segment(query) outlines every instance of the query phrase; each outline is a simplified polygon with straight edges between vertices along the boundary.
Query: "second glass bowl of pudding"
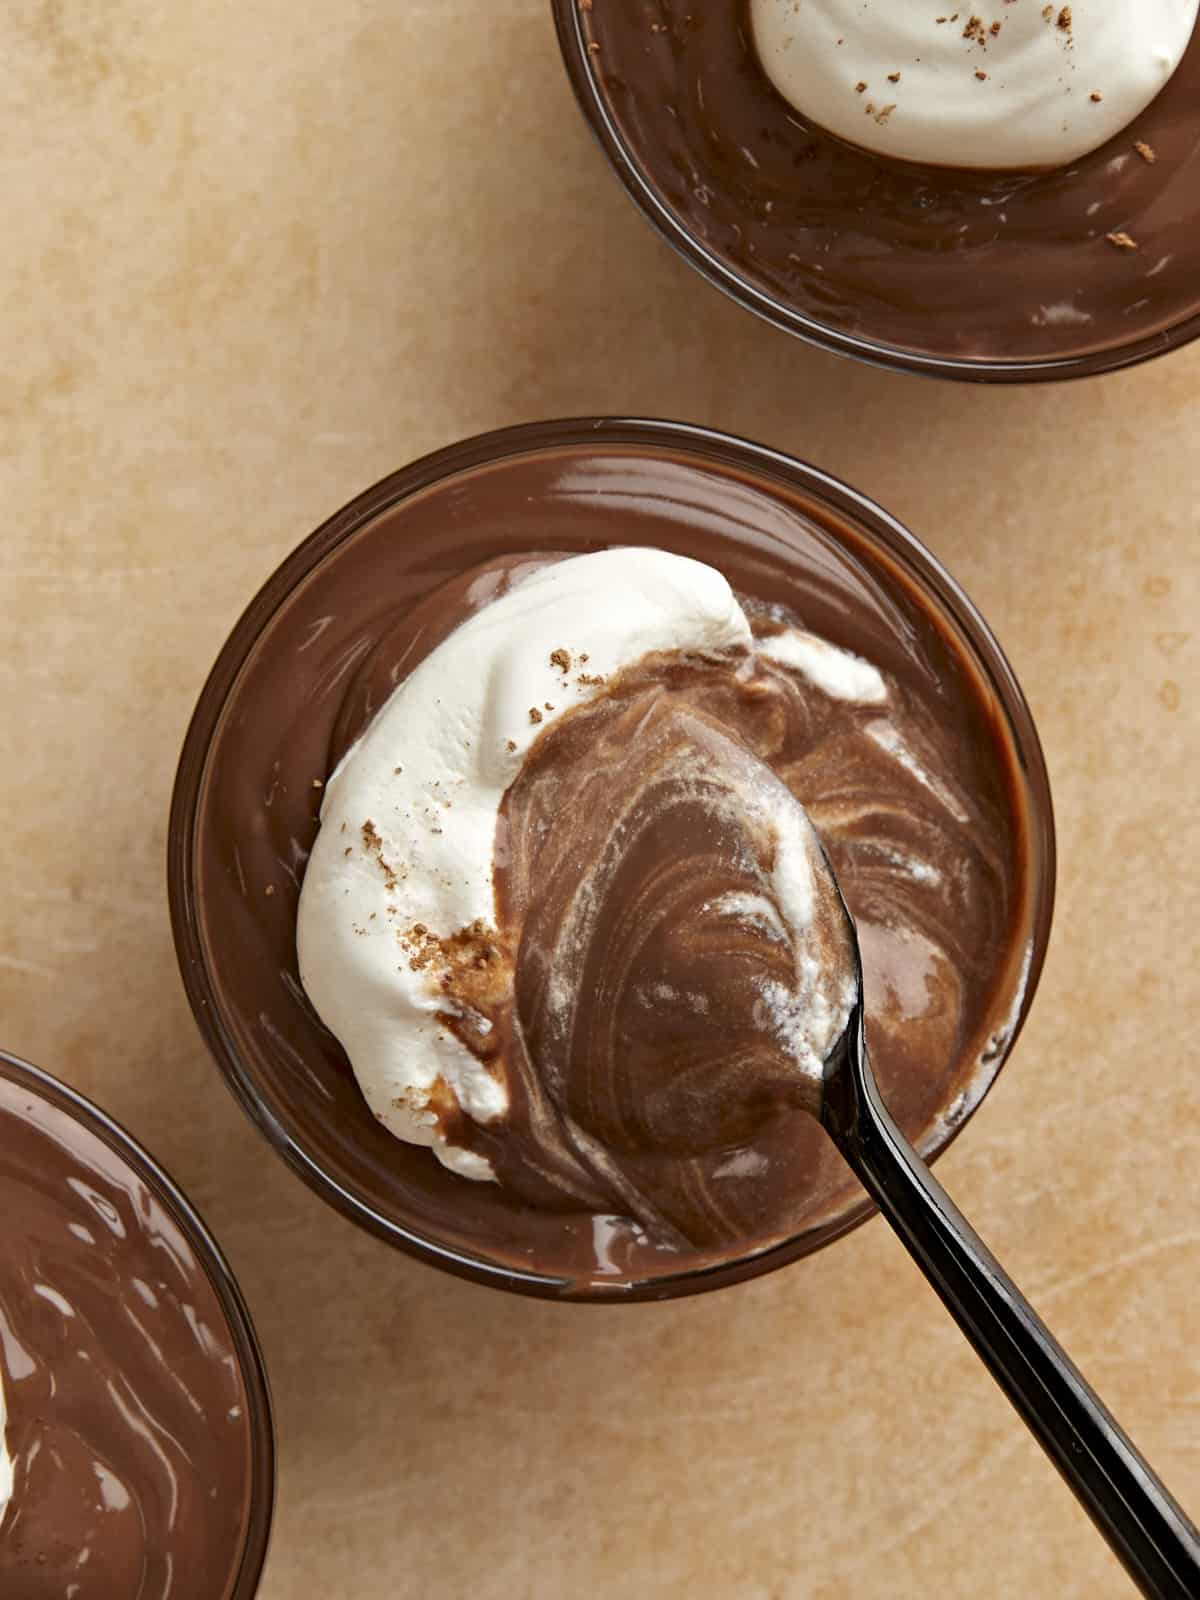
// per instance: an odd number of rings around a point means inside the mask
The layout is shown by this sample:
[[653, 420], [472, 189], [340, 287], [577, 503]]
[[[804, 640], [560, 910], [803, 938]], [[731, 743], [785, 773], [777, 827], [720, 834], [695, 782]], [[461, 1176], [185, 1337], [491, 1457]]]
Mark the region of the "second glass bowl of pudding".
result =
[[249, 1600], [257, 1592], [272, 1523], [275, 1458], [270, 1396], [259, 1347], [243, 1299], [216, 1244], [182, 1193], [127, 1133], [83, 1097], [38, 1068], [0, 1051], [0, 1593], [15, 1600], [65, 1595], [92, 1600]]
[[1041, 173], [974, 172], [904, 163], [849, 146], [806, 121], [772, 86], [758, 59], [746, 0], [709, 0], [705, 6], [650, 0], [583, 6], [579, 0], [552, 0], [564, 61], [582, 111], [626, 190], [664, 238], [711, 283], [777, 326], [827, 349], [890, 367], [973, 381], [1022, 382], [1088, 376], [1129, 366], [1189, 342], [1200, 332], [1200, 32], [1196, 32], [1172, 80], [1134, 123], [1090, 155]]
[[[841, 794], [799, 791], [834, 861], [864, 943], [873, 1059], [891, 1110], [930, 1159], [965, 1125], [1006, 1058], [1031, 1002], [1044, 956], [1053, 902], [1054, 832], [1045, 768], [1029, 712], [999, 647], [970, 602], [914, 537], [863, 496], [812, 468], [741, 440], [666, 422], [589, 419], [532, 425], [461, 443], [413, 465], [368, 491], [308, 539], [263, 588], [233, 632], [204, 690], [185, 743], [174, 796], [168, 852], [172, 910], [179, 960], [196, 1017], [235, 1093], [278, 1150], [325, 1199], [397, 1246], [460, 1274], [520, 1292], [577, 1299], [654, 1298], [700, 1291], [778, 1267], [837, 1237], [871, 1211], [817, 1126], [798, 1113], [769, 1156], [785, 1206], [718, 1247], [673, 1257], [617, 1248], [610, 1216], [533, 1210], [502, 1190], [443, 1170], [429, 1151], [400, 1142], [372, 1117], [340, 1047], [310, 1007], [296, 968], [296, 919], [300, 885], [317, 830], [323, 785], [341, 753], [454, 618], [487, 598], [458, 581], [487, 562], [639, 546], [697, 558], [718, 569], [767, 628], [785, 616], [895, 675], [954, 752], [948, 786], [966, 784], [991, 917], [980, 951], [934, 949], [927, 916], [952, 946], [976, 914], [934, 864], [913, 860], [910, 815], [942, 781], [897, 753], [892, 794], [858, 794], [850, 766], [840, 772]], [[844, 738], [850, 764], [891, 740], [882, 725], [864, 743], [850, 727], [830, 730], [829, 751]], [[924, 911], [892, 915], [907, 882], [922, 884]], [[754, 1166], [731, 1159], [725, 1181], [747, 1180]], [[437, 617], [439, 591], [455, 600]]]

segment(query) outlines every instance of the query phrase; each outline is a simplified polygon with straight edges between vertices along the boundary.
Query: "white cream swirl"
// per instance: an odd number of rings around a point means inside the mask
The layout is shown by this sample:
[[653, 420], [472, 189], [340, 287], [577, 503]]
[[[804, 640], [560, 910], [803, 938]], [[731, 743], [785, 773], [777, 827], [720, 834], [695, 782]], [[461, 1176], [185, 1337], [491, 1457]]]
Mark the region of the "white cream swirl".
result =
[[750, 0], [753, 30], [762, 65], [775, 86], [802, 116], [852, 144], [901, 159], [947, 167], [986, 169], [1046, 169], [1066, 164], [1103, 144], [1126, 128], [1155, 98], [1179, 66], [1194, 31], [1200, 0], [1078, 0], [1048, 6], [1041, 0], [992, 0], [990, 7], [957, 9], [931, 0]]

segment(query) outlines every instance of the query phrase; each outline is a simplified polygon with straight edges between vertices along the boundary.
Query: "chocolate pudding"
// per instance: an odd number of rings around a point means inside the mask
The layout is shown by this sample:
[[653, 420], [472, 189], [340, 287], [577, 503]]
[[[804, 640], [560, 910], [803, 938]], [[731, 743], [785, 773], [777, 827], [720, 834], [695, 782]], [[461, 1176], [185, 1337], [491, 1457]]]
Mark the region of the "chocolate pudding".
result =
[[624, 0], [576, 9], [577, 0], [560, 0], [559, 21], [577, 89], [636, 198], [693, 261], [755, 309], [840, 350], [914, 357], [915, 363], [1048, 363], [1117, 351], [1130, 360], [1164, 349], [1168, 335], [1200, 314], [1200, 240], [1196, 197], [1200, 160], [1200, 37], [1193, 37], [1175, 77], [1134, 123], [1098, 150], [1058, 170], [1024, 175], [912, 166], [844, 144], [805, 120], [773, 87], [756, 56], [746, 0], [694, 5], [677, 0]]
[[201, 1242], [134, 1147], [76, 1098], [23, 1066], [0, 1058], [0, 1368], [5, 1456], [11, 1464], [11, 1494], [0, 1512], [0, 1593], [20, 1599], [242, 1600], [253, 1592], [265, 1542], [270, 1502], [252, 1507], [252, 1493], [264, 1494], [253, 1429], [270, 1429], [260, 1375], [247, 1391], [245, 1332], [235, 1332], [198, 1251]]
[[[793, 1231], [805, 1108], [858, 990], [840, 903], [819, 904], [826, 864], [804, 842], [814, 823], [859, 920], [874, 1049], [915, 1102], [929, 1089], [930, 1064], [950, 1061], [978, 1032], [1010, 935], [1009, 883], [1021, 881], [1023, 845], [1000, 751], [981, 763], [919, 679], [923, 656], [890, 675], [801, 629], [779, 603], [739, 605], [715, 572], [661, 553], [630, 549], [540, 567], [527, 551], [474, 569], [421, 601], [386, 635], [351, 689], [330, 757], [336, 765], [368, 724], [372, 733], [326, 786], [322, 829], [300, 904], [300, 975], [310, 999], [344, 1046], [373, 1111], [402, 1138], [429, 1141], [453, 1169], [496, 1179], [507, 1195], [546, 1211], [603, 1215], [647, 1257], [769, 1243]], [[650, 605], [663, 628], [704, 645], [642, 654]], [[464, 848], [482, 805], [491, 810], [481, 862]], [[468, 775], [501, 762], [493, 802], [482, 801]], [[445, 763], [422, 744], [423, 699], [432, 715]], [[406, 664], [403, 691], [372, 721], [364, 709], [389, 699], [397, 661]], [[465, 908], [455, 891], [476, 871], [487, 885]], [[434, 637], [450, 634], [423, 676], [412, 671]], [[627, 631], [637, 637], [628, 666], [608, 676]], [[867, 616], [852, 619], [860, 650], [876, 644]], [[516, 679], [512, 723], [505, 723], [504, 691]], [[816, 1040], [802, 1025], [823, 1018]]]
[[[736, 994], [728, 927], [706, 947], [699, 910], [730, 877], [730, 852], [719, 839], [697, 849], [698, 812], [646, 813], [645, 847], [605, 880], [606, 910], [571, 981], [588, 995], [572, 1022], [566, 1102], [594, 1134], [623, 1143], [620, 1167], [669, 1225], [659, 1236], [622, 1198], [622, 1182], [592, 1188], [546, 1178], [563, 1150], [470, 1134], [498, 1169], [499, 1183], [469, 1182], [373, 1119], [340, 1046], [312, 1009], [296, 971], [297, 905], [329, 775], [397, 686], [453, 630], [539, 562], [614, 547], [643, 546], [701, 560], [729, 579], [761, 643], [795, 624], [878, 668], [891, 692], [889, 709], [801, 693], [786, 672], [767, 666], [743, 683], [720, 668], [688, 677], [661, 728], [669, 755], [684, 713], [688, 745], [733, 728], [808, 810], [860, 929], [873, 1064], [893, 1115], [928, 1155], [942, 1148], [977, 1103], [1006, 1053], [1035, 983], [1046, 926], [1049, 818], [1035, 742], [1032, 800], [1001, 697], [959, 619], [863, 526], [854, 497], [832, 485], [801, 493], [787, 465], [726, 440], [707, 448], [678, 429], [676, 449], [638, 441], [656, 425], [612, 424], [613, 435], [568, 423], [541, 430], [571, 441], [521, 449], [521, 429], [497, 455], [424, 477], [425, 463], [380, 488], [313, 538], [255, 604], [210, 683], [185, 750], [173, 821], [173, 901], [181, 960], [201, 1021], [246, 1103], [293, 1162], [355, 1216], [446, 1265], [542, 1292], [585, 1293], [608, 1285], [670, 1292], [681, 1275], [721, 1271], [775, 1245], [772, 1261], [800, 1254], [866, 1215], [865, 1201], [818, 1127], [804, 1114], [723, 1124], [722, 1096], [739, 1069], [772, 1080], [730, 1015], [699, 1031], [688, 1007]], [[533, 958], [519, 964], [514, 1011], [537, 1057], [564, 1018], [546, 1006], [571, 878], [603, 857], [607, 810], [646, 777], [630, 729], [643, 726], [648, 685], [634, 673], [545, 731], [505, 799], [508, 866], [496, 875], [502, 944], [519, 924]], [[615, 969], [613, 936], [629, 903], [666, 905], [677, 888], [674, 912], [661, 911], [634, 964]], [[700, 1094], [670, 1071], [651, 1085], [658, 1040], [698, 1040], [710, 1041]], [[343, 849], [368, 871], [396, 875], [367, 819]], [[553, 667], [564, 680], [588, 671], [566, 639]], [[511, 1026], [512, 1012], [489, 1017], [487, 1054]], [[616, 1018], [617, 1054], [597, 1025]]]

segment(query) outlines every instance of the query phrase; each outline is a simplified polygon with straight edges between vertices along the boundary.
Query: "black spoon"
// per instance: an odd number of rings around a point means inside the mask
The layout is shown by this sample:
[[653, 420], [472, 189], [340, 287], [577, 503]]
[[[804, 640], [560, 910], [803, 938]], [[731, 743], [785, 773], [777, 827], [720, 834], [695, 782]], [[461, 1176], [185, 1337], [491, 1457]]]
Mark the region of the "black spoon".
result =
[[[867, 1057], [860, 963], [857, 1000], [846, 1027], [825, 1061], [818, 1118], [976, 1351], [1142, 1592], [1156, 1600], [1197, 1600], [1200, 1595], [1200, 1534], [904, 1137], [884, 1105]], [[858, 941], [847, 911], [856, 962]]]

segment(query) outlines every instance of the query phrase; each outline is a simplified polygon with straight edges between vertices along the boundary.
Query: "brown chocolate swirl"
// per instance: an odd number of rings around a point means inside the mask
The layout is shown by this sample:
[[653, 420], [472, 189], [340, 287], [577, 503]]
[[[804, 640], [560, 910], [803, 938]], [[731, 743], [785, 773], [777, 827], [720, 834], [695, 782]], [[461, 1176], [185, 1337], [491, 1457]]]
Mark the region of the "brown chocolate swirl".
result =
[[[529, 1205], [626, 1217], [662, 1248], [695, 1249], [731, 1244], [782, 1205], [770, 1154], [814, 1105], [818, 1064], [844, 1022], [856, 985], [841, 902], [816, 848], [813, 925], [800, 931], [778, 889], [779, 817], [805, 806], [853, 900], [863, 947], [870, 1030], [888, 1049], [945, 1059], [961, 1046], [971, 993], [983, 983], [1009, 921], [1006, 862], [984, 803], [958, 780], [956, 753], [934, 715], [898, 681], [879, 676], [880, 694], [848, 699], [771, 658], [772, 647], [804, 635], [777, 609], [757, 607], [758, 652], [718, 661], [652, 655], [538, 735], [504, 800], [495, 842], [495, 922], [421, 947], [430, 986], [442, 998], [441, 1022], [507, 1086], [510, 1112], [498, 1121], [472, 1122], [447, 1089], [432, 1108], [448, 1141], [485, 1158], [505, 1189]], [[475, 591], [498, 589], [483, 571], [472, 576]]]

